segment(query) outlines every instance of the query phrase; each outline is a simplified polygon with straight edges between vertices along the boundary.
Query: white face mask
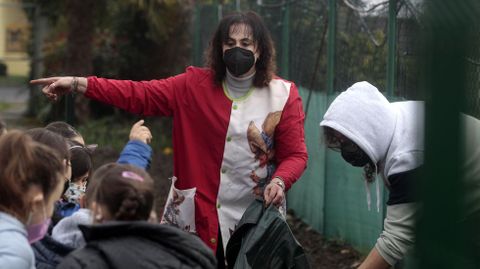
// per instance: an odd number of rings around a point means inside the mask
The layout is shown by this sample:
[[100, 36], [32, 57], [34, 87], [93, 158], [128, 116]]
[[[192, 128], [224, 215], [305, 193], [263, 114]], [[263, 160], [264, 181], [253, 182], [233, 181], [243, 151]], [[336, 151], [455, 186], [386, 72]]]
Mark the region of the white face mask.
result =
[[68, 202], [77, 204], [80, 202], [80, 198], [81, 198], [85, 195], [86, 187], [87, 182], [86, 181], [80, 185], [78, 185], [74, 183], [69, 183], [69, 187], [68, 188], [64, 194]]

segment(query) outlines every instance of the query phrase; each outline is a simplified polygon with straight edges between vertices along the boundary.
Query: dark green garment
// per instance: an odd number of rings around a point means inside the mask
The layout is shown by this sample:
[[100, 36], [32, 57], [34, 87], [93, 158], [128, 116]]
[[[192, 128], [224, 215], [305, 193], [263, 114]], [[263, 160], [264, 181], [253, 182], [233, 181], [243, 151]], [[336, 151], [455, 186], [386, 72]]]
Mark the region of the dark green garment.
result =
[[226, 250], [226, 257], [229, 268], [240, 269], [264, 269], [273, 268], [277, 269], [286, 268], [310, 268], [309, 262], [301, 245], [295, 238], [286, 222], [276, 207], [270, 206], [265, 209], [261, 200], [255, 200], [246, 210], [235, 231], [228, 242]]

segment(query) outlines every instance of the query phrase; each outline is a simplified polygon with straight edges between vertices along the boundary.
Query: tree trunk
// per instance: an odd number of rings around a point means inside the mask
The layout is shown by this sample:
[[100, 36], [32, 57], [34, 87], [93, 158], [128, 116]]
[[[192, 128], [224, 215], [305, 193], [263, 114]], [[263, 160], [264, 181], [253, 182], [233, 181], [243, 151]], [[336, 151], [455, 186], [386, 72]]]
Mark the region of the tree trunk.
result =
[[[68, 29], [66, 52], [64, 66], [65, 74], [77, 76], [86, 76], [91, 74], [93, 70], [92, 62], [93, 58], [93, 53], [94, 21], [95, 15], [94, 13], [96, 0], [66, 0], [65, 15], [67, 19]], [[74, 101], [70, 96], [66, 101], [66, 120], [72, 122], [77, 121], [81, 123], [85, 122], [89, 116], [89, 103], [87, 99], [82, 96], [76, 96]]]

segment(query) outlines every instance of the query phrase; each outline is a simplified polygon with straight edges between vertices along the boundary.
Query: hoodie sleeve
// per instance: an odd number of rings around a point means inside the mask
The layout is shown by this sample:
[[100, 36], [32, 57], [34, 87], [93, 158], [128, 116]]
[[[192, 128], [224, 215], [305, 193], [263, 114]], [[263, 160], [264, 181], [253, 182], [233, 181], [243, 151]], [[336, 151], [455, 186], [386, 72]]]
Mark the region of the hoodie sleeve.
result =
[[393, 265], [404, 257], [406, 252], [410, 249], [414, 242], [415, 236], [414, 232], [415, 216], [418, 210], [418, 203], [403, 203], [394, 205], [387, 206], [387, 215], [384, 222], [384, 229], [377, 241], [375, 247], [379, 253], [385, 260], [388, 264]]
[[124, 164], [129, 164], [134, 165], [140, 168], [148, 169], [150, 165], [152, 152], [152, 148], [147, 144], [137, 140], [130, 140], [125, 146], [121, 153], [117, 163]]
[[307, 165], [308, 156], [305, 142], [304, 127], [304, 122], [305, 116], [303, 110], [301, 98], [295, 85], [292, 83], [288, 100], [284, 107], [280, 121], [275, 130], [275, 143], [276, 157], [278, 166], [277, 169], [273, 175], [273, 177], [279, 177], [284, 181], [286, 190], [288, 190], [291, 186], [303, 173]]

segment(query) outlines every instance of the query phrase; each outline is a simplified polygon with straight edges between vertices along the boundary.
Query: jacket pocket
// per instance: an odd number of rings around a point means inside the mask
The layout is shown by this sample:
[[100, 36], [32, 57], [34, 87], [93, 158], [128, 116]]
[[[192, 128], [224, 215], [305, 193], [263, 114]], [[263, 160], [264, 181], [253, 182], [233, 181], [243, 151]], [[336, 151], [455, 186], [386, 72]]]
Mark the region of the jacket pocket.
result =
[[176, 177], [171, 178], [172, 183], [164, 209], [164, 210], [160, 224], [168, 224], [179, 228], [187, 232], [192, 233], [196, 233], [195, 216], [195, 202], [196, 188], [193, 188], [181, 190], [175, 187]]

